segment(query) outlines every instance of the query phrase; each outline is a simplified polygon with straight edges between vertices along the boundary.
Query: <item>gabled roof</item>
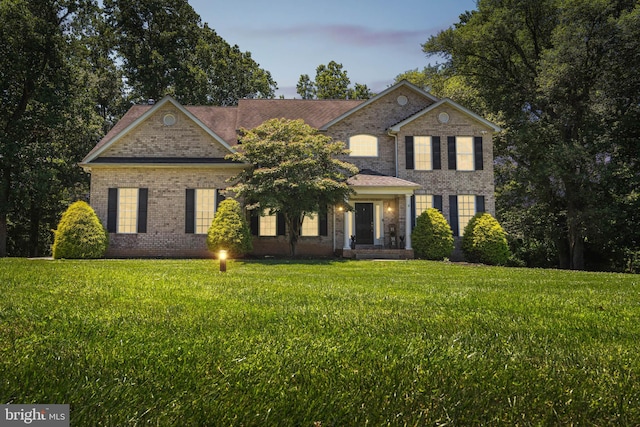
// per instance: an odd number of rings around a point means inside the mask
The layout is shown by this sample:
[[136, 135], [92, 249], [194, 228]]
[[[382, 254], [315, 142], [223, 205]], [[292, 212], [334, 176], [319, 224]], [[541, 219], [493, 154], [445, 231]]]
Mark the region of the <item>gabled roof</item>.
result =
[[403, 87], [405, 87], [435, 102], [440, 100], [436, 97], [406, 80], [402, 80], [401, 82], [389, 87], [382, 92], [358, 105], [354, 108], [328, 122], [318, 129], [322, 130], [326, 130], [331, 126], [339, 122], [364, 108], [369, 105], [375, 102], [389, 93]]
[[[132, 107], [122, 118], [89, 153], [82, 161], [81, 164], [90, 162], [142, 123], [150, 116], [167, 104], [171, 104], [177, 109], [193, 121], [215, 140], [228, 149], [230, 153], [234, 152], [233, 148], [225, 140], [225, 139], [213, 131], [216, 122], [228, 120], [230, 115], [235, 118], [235, 111], [222, 107], [197, 107], [185, 108], [170, 96], [166, 96], [156, 104], [152, 105], [137, 105]], [[189, 110], [192, 109], [202, 117], [202, 120]], [[199, 108], [206, 108], [209, 110], [223, 110], [218, 112], [204, 110]]]
[[255, 128], [267, 120], [275, 118], [293, 119], [302, 119], [305, 123], [314, 128], [319, 129], [334, 118], [354, 109], [366, 101], [360, 100], [313, 100], [291, 99], [243, 99], [238, 102], [238, 118], [236, 129], [244, 128], [249, 129]]
[[502, 130], [499, 126], [487, 120], [473, 112], [449, 99], [450, 98], [444, 98], [407, 118], [389, 128], [389, 131], [395, 133], [400, 131], [403, 126], [444, 105], [451, 107], [466, 115], [479, 122], [485, 126], [491, 128], [494, 132], [498, 132]]

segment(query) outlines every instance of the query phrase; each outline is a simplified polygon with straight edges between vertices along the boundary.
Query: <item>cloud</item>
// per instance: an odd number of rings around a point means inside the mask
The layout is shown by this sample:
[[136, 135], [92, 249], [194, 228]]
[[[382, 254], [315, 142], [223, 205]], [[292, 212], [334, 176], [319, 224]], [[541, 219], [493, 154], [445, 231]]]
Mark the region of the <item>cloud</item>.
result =
[[313, 25], [297, 26], [278, 28], [251, 30], [252, 34], [259, 37], [273, 37], [280, 38], [303, 37], [310, 37], [329, 40], [333, 42], [337, 42], [354, 46], [365, 47], [386, 45], [389, 46], [405, 46], [409, 44], [413, 45], [424, 42], [432, 31], [428, 29], [422, 30], [388, 30], [372, 29], [364, 26], [354, 25]]

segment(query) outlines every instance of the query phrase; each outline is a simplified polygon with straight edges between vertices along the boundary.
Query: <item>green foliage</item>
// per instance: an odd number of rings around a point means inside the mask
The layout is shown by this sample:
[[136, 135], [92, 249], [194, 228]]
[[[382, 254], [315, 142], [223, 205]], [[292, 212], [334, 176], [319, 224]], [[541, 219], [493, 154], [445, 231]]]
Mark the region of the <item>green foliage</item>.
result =
[[168, 93], [184, 104], [221, 105], [235, 105], [241, 97], [273, 97], [276, 86], [269, 72], [262, 70], [252, 58], [250, 52], [243, 52], [236, 46], [231, 46], [211, 28], [201, 22], [200, 17], [188, 2], [167, 0], [105, 0], [105, 11], [117, 40], [117, 50], [122, 59], [125, 74], [133, 92], [131, 97], [146, 99], [159, 99]]
[[53, 245], [53, 257], [56, 259], [64, 258], [73, 259], [81, 259], [99, 258], [103, 257], [108, 247], [108, 233], [93, 210], [86, 202], [79, 201], [72, 204], [62, 216], [57, 228]]
[[640, 421], [640, 359], [637, 355], [640, 311], [637, 275], [571, 272], [536, 269], [511, 269], [422, 261], [396, 263], [338, 262], [229, 261], [228, 274], [218, 274], [218, 265], [208, 260], [151, 260], [53, 261], [0, 258], [0, 379], [0, 402], [73, 401], [72, 426], [131, 425], [191, 426], [223, 425], [340, 426], [386, 425], [435, 426], [445, 422], [458, 426], [638, 425]]
[[487, 213], [477, 213], [469, 222], [465, 228], [462, 243], [462, 249], [467, 260], [471, 262], [478, 262], [493, 265], [505, 265], [510, 257], [509, 247], [507, 241], [506, 234], [496, 219]]
[[242, 211], [240, 204], [234, 199], [224, 199], [219, 205], [207, 235], [207, 246], [210, 251], [215, 253], [221, 250], [226, 250], [232, 258], [240, 257], [252, 250], [252, 238], [250, 230]]
[[[482, 115], [495, 117], [506, 132], [496, 140], [498, 205], [502, 211], [499, 217], [510, 216], [510, 223], [535, 224], [525, 233], [539, 241], [525, 244], [539, 253], [557, 253], [555, 264], [563, 268], [584, 269], [598, 266], [598, 261], [585, 265], [587, 253], [600, 253], [600, 263], [636, 247], [640, 236], [637, 225], [637, 207], [627, 202], [627, 196], [640, 185], [638, 136], [640, 131], [640, 55], [640, 5], [637, 1], [519, 0], [505, 2], [479, 0], [476, 10], [461, 15], [459, 22], [429, 39], [423, 46], [425, 53], [445, 59], [446, 74], [462, 77], [486, 107]], [[517, 234], [524, 235], [525, 229], [519, 229]]]
[[295, 249], [304, 217], [313, 215], [337, 204], [342, 203], [352, 192], [346, 182], [350, 176], [356, 174], [359, 170], [353, 165], [336, 158], [347, 153], [344, 143], [333, 140], [299, 120], [272, 119], [251, 130], [242, 129], [243, 136], [237, 152], [227, 158], [252, 165], [231, 179], [238, 184], [228, 189], [249, 202], [249, 209], [267, 210], [284, 214], [288, 230], [291, 254], [295, 256]]
[[345, 69], [343, 72], [343, 65], [339, 64], [334, 61], [330, 61], [327, 65], [322, 64], [317, 67], [315, 81], [312, 82], [308, 74], [301, 74], [296, 87], [299, 95], [304, 99], [360, 99], [365, 100], [371, 98], [373, 94], [366, 84], [356, 83], [353, 88], [349, 88], [350, 82]]
[[429, 208], [423, 212], [416, 220], [416, 225], [411, 234], [411, 239], [413, 248], [417, 257], [432, 260], [441, 260], [450, 256], [454, 248], [454, 241], [452, 231], [448, 223], [445, 218], [439, 210], [433, 208]]

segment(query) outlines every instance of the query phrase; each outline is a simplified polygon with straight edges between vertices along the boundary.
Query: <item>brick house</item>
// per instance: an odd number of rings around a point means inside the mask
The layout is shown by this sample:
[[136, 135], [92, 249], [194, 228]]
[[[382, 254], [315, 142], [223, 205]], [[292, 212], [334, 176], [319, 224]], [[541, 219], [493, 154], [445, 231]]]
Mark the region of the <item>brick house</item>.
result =
[[[244, 166], [224, 159], [238, 143], [238, 128], [255, 128], [269, 118], [301, 119], [336, 140], [344, 141], [352, 152], [344, 159], [358, 166], [361, 172], [348, 181], [356, 193], [349, 202], [353, 210], [330, 206], [326, 213], [305, 219], [297, 249], [299, 254], [317, 256], [382, 256], [413, 257], [410, 235], [416, 217], [429, 206], [439, 209], [449, 221], [455, 236], [459, 236], [468, 220], [478, 211], [495, 212], [492, 134], [500, 130], [496, 125], [448, 99], [439, 99], [404, 80], [368, 100], [240, 100], [237, 107], [183, 106], [169, 96], [154, 104], [133, 106], [79, 164], [91, 174], [90, 203], [111, 235], [108, 257], [209, 257], [206, 248], [206, 233], [218, 204], [223, 198], [228, 179]], [[279, 216], [251, 215], [255, 255], [287, 255], [289, 250], [284, 223]], [[356, 247], [353, 251], [351, 236], [355, 236]]]

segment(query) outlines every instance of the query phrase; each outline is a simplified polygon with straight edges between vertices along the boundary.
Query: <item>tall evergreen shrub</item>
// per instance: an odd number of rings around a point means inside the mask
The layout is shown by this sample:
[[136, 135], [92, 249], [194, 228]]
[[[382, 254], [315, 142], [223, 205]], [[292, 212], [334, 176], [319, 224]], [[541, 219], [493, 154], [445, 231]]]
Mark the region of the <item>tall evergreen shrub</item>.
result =
[[103, 257], [108, 247], [108, 233], [92, 208], [85, 202], [79, 201], [70, 205], [68, 209], [64, 212], [58, 225], [57, 230], [54, 230], [55, 235], [52, 250], [54, 259], [66, 258], [73, 259], [84, 259], [99, 258]]
[[462, 249], [466, 259], [471, 262], [478, 262], [493, 265], [505, 265], [509, 259], [510, 255], [506, 234], [497, 220], [487, 213], [477, 213], [469, 222], [465, 228], [462, 243]]
[[441, 260], [450, 256], [454, 248], [454, 241], [451, 228], [445, 218], [438, 209], [430, 208], [423, 212], [416, 220], [416, 225], [411, 234], [412, 244], [416, 256], [423, 259], [436, 260]]
[[226, 199], [220, 203], [207, 235], [207, 246], [210, 251], [215, 253], [221, 250], [226, 250], [230, 257], [240, 257], [249, 252], [253, 249], [251, 232], [243, 213], [240, 205], [235, 199]]

